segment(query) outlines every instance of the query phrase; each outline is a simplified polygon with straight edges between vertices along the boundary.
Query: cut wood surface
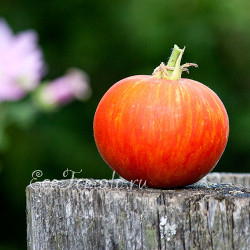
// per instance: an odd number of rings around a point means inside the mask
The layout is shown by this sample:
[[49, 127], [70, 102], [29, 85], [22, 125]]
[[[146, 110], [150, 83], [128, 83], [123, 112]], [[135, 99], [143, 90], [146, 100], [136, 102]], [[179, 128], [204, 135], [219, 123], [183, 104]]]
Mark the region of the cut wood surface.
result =
[[207, 183], [205, 182], [217, 183], [221, 184], [222, 183], [227, 184], [242, 185], [242, 186], [250, 188], [250, 174], [246, 174], [240, 173], [237, 174], [233, 173], [219, 173], [213, 172], [215, 173], [211, 173], [206, 176], [200, 181], [197, 183]]
[[196, 184], [181, 189], [169, 190], [153, 189], [137, 186], [120, 179], [110, 180], [100, 180], [80, 179], [58, 180], [38, 182], [29, 185], [26, 190], [27, 202], [27, 239], [28, 249], [112, 249], [227, 249], [249, 249], [250, 243], [250, 191], [249, 186], [250, 174], [236, 174], [212, 173]]

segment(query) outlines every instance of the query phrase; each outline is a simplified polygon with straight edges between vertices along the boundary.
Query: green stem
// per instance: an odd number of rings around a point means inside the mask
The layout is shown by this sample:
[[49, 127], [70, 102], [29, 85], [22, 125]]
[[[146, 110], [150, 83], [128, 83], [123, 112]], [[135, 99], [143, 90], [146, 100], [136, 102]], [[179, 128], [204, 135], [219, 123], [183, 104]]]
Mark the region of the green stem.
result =
[[[175, 67], [176, 63], [177, 63], [177, 59], [178, 59], [182, 51], [177, 45], [174, 45], [174, 47], [172, 51], [171, 55], [166, 66], [169, 67]], [[170, 75], [173, 71], [174, 70], [167, 70], [167, 73]]]
[[[181, 59], [185, 49], [181, 49], [176, 45], [175, 44], [171, 55], [167, 64], [166, 66], [163, 62], [159, 67], [158, 66], [155, 70], [152, 77], [160, 79], [176, 80], [180, 80], [182, 71], [181, 64]], [[169, 69], [169, 67], [173, 68], [174, 69]]]

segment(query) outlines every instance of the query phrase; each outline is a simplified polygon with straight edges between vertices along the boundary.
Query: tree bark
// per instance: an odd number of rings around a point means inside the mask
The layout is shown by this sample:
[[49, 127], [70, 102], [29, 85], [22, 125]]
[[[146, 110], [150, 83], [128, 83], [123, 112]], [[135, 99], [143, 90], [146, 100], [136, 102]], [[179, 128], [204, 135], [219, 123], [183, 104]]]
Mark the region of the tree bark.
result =
[[[28, 186], [26, 190], [27, 202], [27, 235], [28, 249], [75, 249], [94, 249], [181, 249], [249, 249], [250, 243], [250, 189], [245, 186], [250, 180], [250, 174], [218, 174], [211, 174], [206, 178], [208, 182], [200, 182], [182, 189], [168, 190], [150, 189], [143, 186], [137, 186], [119, 179], [109, 180], [69, 179], [70, 180], [36, 182]], [[212, 183], [218, 180], [236, 184], [224, 184]]]

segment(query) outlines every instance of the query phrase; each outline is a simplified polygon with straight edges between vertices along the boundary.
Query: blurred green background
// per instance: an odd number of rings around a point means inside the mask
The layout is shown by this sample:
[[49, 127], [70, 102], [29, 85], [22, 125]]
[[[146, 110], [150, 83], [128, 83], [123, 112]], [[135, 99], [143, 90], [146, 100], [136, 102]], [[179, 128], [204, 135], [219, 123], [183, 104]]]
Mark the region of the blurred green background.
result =
[[214, 171], [219, 172], [250, 172], [250, 166], [250, 47], [250, 1], [242, 0], [178, 0], [174, 1], [146, 0], [53, 0], [49, 1], [39, 0], [5, 0], [0, 2], [0, 16], [5, 18], [15, 32], [31, 29], [36, 30], [39, 36], [39, 44], [43, 51], [48, 70], [47, 78], [55, 78], [63, 74], [68, 67], [79, 67], [89, 74], [93, 94], [87, 102], [75, 102], [54, 113], [40, 115], [33, 126], [27, 129], [20, 129], [14, 126], [8, 127], [8, 133], [11, 140], [9, 149], [1, 154], [0, 184], [1, 220], [0, 249], [26, 249], [25, 192], [25, 187], [31, 182], [33, 170], [42, 170], [43, 176], [37, 180], [52, 179], [63, 179], [63, 172], [68, 169], [82, 172], [74, 177], [83, 178], [111, 178], [112, 172], [99, 155], [93, 140], [92, 123], [95, 110], [100, 99], [111, 85], [125, 77], [138, 74], [150, 74], [162, 61], [166, 62], [175, 42], [179, 47], [187, 46], [182, 63], [193, 62], [199, 64], [199, 69], [190, 68], [190, 75], [184, 74], [183, 77], [189, 77], [205, 84], [217, 93], [227, 109], [230, 121], [230, 135], [226, 150]]

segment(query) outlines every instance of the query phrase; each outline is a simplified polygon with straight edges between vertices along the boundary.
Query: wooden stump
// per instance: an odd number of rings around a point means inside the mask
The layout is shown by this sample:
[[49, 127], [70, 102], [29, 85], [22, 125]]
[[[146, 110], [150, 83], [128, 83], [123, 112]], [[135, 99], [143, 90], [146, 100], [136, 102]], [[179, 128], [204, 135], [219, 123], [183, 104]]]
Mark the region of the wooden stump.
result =
[[[30, 185], [26, 188], [27, 202], [27, 233], [28, 249], [75, 249], [94, 249], [178, 249], [249, 249], [250, 243], [250, 189], [246, 187], [250, 181], [250, 174], [218, 174], [211, 174], [206, 177], [207, 182], [202, 181], [196, 184], [181, 189], [171, 190], [161, 190], [139, 187], [119, 179], [113, 180], [99, 180], [77, 179], [37, 182]], [[238, 184], [217, 184], [210, 180], [217, 180]]]

